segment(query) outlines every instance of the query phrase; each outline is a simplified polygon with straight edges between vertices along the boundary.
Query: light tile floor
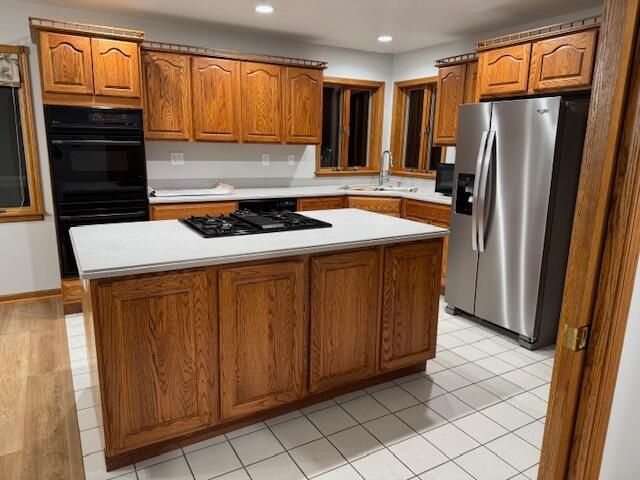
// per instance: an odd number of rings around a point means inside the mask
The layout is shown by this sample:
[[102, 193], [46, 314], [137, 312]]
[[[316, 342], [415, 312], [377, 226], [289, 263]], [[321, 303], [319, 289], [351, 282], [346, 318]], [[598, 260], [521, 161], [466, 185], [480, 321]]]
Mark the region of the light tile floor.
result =
[[548, 348], [532, 352], [518, 346], [515, 340], [464, 318], [447, 314], [441, 302], [437, 356], [427, 364], [426, 371], [344, 395], [262, 422], [111, 472], [105, 472], [103, 434], [95, 361], [86, 354], [81, 314], [66, 316], [74, 386], [86, 476], [87, 480], [182, 480], [287, 480], [291, 479], [346, 480], [444, 479], [481, 480], [536, 479], [555, 349]]

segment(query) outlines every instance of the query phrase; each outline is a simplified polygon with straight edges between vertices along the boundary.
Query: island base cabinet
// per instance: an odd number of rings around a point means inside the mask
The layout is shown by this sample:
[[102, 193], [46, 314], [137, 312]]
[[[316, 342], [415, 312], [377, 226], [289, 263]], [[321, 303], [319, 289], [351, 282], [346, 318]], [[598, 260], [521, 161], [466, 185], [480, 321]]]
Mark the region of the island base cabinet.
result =
[[194, 270], [98, 282], [92, 289], [93, 314], [101, 384], [102, 407], [105, 435], [105, 449], [107, 457], [146, 446], [215, 425], [218, 420], [215, 390], [216, 334], [212, 316], [208, 277], [205, 270]]
[[442, 239], [431, 241], [385, 248], [381, 348], [381, 370], [386, 371], [409, 366], [435, 357], [440, 285], [440, 273], [442, 258]]
[[376, 372], [376, 365], [379, 323], [380, 252], [378, 248], [335, 254], [313, 258], [311, 264], [311, 357], [310, 392], [317, 392], [349, 383], [371, 376]]
[[219, 271], [219, 309], [220, 337], [221, 413], [224, 420], [252, 414], [302, 398], [306, 386], [307, 358], [306, 340], [308, 329], [308, 318], [305, 307], [305, 260], [281, 262], [226, 268]]

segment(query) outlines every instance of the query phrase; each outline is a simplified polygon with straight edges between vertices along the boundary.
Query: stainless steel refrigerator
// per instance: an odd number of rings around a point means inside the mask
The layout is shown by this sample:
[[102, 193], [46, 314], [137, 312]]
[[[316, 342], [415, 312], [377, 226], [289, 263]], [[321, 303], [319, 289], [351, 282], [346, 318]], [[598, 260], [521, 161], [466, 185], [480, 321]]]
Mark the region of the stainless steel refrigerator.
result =
[[554, 343], [556, 337], [588, 111], [588, 97], [565, 98], [556, 96], [461, 105], [459, 118], [445, 300], [451, 310], [460, 311], [518, 334], [521, 345], [533, 349]]

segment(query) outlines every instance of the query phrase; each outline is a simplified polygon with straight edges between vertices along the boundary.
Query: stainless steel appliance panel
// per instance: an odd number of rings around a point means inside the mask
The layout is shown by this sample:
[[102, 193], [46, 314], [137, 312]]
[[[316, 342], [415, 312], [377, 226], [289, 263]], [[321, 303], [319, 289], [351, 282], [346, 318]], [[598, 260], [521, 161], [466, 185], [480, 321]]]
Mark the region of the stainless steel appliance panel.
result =
[[[463, 209], [456, 206], [467, 202], [461, 195], [458, 187], [463, 177], [472, 182], [477, 169], [477, 160], [483, 153], [491, 118], [491, 103], [461, 105], [459, 111], [459, 118], [454, 177], [450, 231], [447, 270], [447, 281], [445, 289], [445, 299], [448, 304], [469, 313], [473, 313], [475, 297], [476, 281], [477, 254], [475, 231], [473, 227], [475, 217], [470, 212], [460, 213]], [[475, 210], [475, 205], [471, 205], [471, 210]], [[470, 183], [469, 188], [474, 186]]]
[[481, 170], [479, 194], [474, 203], [478, 214], [478, 246], [479, 252], [474, 315], [531, 339], [534, 335], [537, 303], [542, 265], [560, 105], [561, 97], [544, 98], [498, 102], [493, 103], [490, 137]]

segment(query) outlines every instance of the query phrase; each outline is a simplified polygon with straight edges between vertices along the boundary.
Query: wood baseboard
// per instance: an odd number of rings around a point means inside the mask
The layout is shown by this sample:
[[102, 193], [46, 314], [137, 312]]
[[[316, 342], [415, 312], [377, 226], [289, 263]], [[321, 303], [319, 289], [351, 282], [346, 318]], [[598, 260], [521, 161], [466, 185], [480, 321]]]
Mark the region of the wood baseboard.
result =
[[196, 443], [206, 439], [256, 423], [263, 420], [281, 415], [333, 397], [354, 391], [380, 383], [411, 374], [425, 371], [425, 361], [418, 364], [378, 375], [363, 380], [308, 396], [300, 400], [265, 411], [242, 418], [224, 422], [210, 428], [158, 443], [110, 457], [105, 456], [106, 470], [110, 471], [156, 456], [174, 449]]
[[29, 292], [20, 293], [16, 294], [4, 295], [0, 296], [0, 303], [20, 302], [24, 301], [28, 301], [50, 297], [59, 296], [61, 295], [61, 289], [52, 289], [50, 290], [45, 290]]

